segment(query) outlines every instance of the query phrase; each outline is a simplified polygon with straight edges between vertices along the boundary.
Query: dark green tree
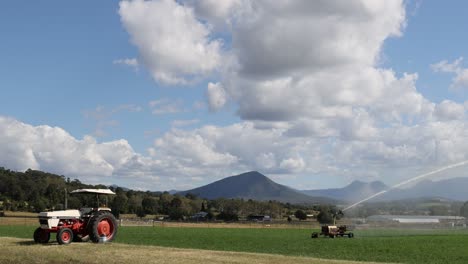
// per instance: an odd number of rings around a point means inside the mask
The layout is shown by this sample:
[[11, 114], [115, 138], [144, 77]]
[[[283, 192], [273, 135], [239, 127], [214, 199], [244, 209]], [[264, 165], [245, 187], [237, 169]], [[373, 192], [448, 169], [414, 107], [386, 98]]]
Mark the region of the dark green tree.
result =
[[307, 215], [304, 211], [299, 209], [300, 210], [296, 210], [296, 212], [294, 214], [295, 217], [300, 220], [305, 220], [307, 219]]
[[38, 198], [37, 200], [33, 201], [32, 206], [34, 208], [34, 212], [41, 212], [45, 210], [46, 208], [46, 200], [42, 198]]
[[441, 205], [434, 205], [429, 208], [429, 214], [433, 216], [442, 216], [449, 215], [449, 208], [445, 206]]
[[158, 210], [158, 202], [156, 198], [154, 197], [148, 197], [150, 196], [143, 198], [142, 202], [142, 206], [145, 211], [145, 213], [150, 214], [156, 214]]
[[78, 209], [82, 207], [82, 206], [81, 202], [79, 198], [75, 196], [69, 196], [68, 199], [68, 208], [66, 209]]
[[141, 218], [145, 217], [146, 215], [146, 214], [143, 208], [140, 206], [141, 207], [137, 207], [136, 210], [136, 215]]
[[168, 216], [169, 215], [170, 220], [176, 220], [174, 221], [183, 220], [184, 218], [184, 214], [182, 209], [181, 208], [177, 208], [173, 207], [175, 208], [170, 208]]
[[320, 211], [320, 212], [317, 216], [317, 221], [321, 224], [333, 224], [334, 220], [333, 216], [330, 212], [329, 210], [322, 210], [324, 211]]
[[234, 212], [227, 212], [223, 211], [216, 217], [218, 220], [222, 220], [228, 222], [234, 221], [238, 221], [239, 220], [239, 216]]
[[460, 210], [460, 216], [462, 216], [466, 218], [468, 218], [468, 201], [464, 203]]
[[127, 204], [128, 200], [127, 195], [126, 197], [125, 193], [117, 193], [116, 197], [113, 200], [110, 205], [112, 213], [118, 218], [119, 218], [121, 213], [123, 213], [127, 212], [128, 208]]
[[338, 220], [343, 216], [343, 212], [335, 207], [324, 206], [320, 206], [319, 208], [320, 212], [317, 216], [317, 221], [322, 224], [334, 224], [336, 220]]
[[184, 196], [187, 198], [191, 200], [196, 200], [197, 199], [197, 195], [196, 194], [188, 193]]
[[182, 206], [182, 202], [181, 198], [177, 197], [174, 197], [171, 202], [170, 205], [171, 208], [180, 208]]
[[142, 200], [141, 196], [137, 194], [132, 194], [134, 195], [129, 196], [127, 192], [128, 202], [127, 201], [128, 206], [128, 209], [129, 213], [136, 213], [136, 212], [139, 207], [142, 207]]

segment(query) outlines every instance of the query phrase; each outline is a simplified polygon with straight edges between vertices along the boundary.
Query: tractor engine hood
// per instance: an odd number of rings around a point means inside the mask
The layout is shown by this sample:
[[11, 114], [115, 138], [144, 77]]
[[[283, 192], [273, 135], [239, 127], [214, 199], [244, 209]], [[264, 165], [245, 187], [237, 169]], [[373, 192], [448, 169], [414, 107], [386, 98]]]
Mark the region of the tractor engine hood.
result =
[[38, 217], [41, 218], [52, 218], [65, 219], [80, 218], [81, 215], [79, 210], [58, 210], [60, 211], [43, 212], [39, 213]]
[[43, 212], [39, 213], [38, 217], [39, 219], [40, 227], [43, 229], [51, 229], [56, 228], [60, 224], [62, 220], [75, 219], [79, 219], [81, 215], [79, 210], [58, 210], [60, 211]]

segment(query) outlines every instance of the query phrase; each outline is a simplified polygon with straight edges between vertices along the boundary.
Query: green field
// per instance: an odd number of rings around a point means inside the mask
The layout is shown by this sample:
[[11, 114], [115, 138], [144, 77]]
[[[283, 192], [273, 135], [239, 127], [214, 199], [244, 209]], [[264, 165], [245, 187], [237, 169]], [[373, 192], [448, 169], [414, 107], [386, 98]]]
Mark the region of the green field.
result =
[[[407, 231], [401, 230], [379, 230], [355, 231], [356, 237], [352, 239], [343, 238], [331, 239], [327, 238], [311, 239], [309, 230], [300, 229], [273, 229], [263, 228], [259, 229], [215, 228], [193, 228], [183, 227], [179, 228], [143, 227], [121, 227], [115, 242], [134, 245], [152, 245], [168, 247], [218, 250], [277, 254], [289, 256], [301, 256], [330, 259], [336, 259], [362, 261], [411, 263], [468, 263], [468, 231], [426, 230]], [[0, 236], [31, 238], [34, 227], [26, 226], [0, 226]]]

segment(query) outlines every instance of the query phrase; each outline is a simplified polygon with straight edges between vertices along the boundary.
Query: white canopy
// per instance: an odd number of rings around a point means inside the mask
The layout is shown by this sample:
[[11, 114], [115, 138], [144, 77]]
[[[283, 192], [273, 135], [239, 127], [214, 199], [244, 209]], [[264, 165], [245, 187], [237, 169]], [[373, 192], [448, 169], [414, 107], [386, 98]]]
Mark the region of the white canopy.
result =
[[116, 194], [112, 191], [108, 189], [78, 189], [70, 192], [73, 193], [86, 193], [101, 194], [105, 194], [114, 195]]

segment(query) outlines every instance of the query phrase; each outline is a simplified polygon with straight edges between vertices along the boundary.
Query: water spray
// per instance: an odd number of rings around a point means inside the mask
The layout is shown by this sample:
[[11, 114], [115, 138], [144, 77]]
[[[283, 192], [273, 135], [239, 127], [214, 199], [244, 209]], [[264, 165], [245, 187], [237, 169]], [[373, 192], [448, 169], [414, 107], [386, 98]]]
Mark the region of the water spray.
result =
[[421, 179], [434, 174], [450, 169], [462, 166], [468, 164], [468, 160], [465, 160], [465, 161], [449, 165], [427, 173], [422, 174], [404, 181], [395, 185], [391, 187], [386, 190], [376, 193], [366, 198], [347, 207], [342, 210], [343, 211], [349, 210], [350, 209], [360, 204], [376, 197], [384, 194], [389, 191], [399, 187], [410, 183]]

